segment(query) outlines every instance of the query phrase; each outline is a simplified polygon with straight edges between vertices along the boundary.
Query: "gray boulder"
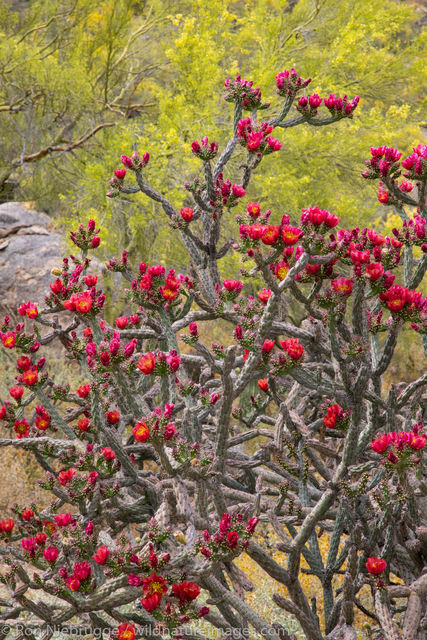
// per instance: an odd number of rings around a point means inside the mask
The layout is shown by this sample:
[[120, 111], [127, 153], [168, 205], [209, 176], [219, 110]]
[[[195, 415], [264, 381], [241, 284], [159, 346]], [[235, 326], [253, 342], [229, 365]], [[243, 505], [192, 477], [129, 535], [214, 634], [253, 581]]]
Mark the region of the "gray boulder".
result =
[[61, 264], [62, 246], [62, 235], [52, 230], [52, 221], [48, 215], [27, 209], [19, 202], [0, 203], [0, 317], [6, 314], [14, 315], [18, 306], [23, 302], [29, 301], [41, 303], [49, 288], [52, 278], [51, 272], [52, 268]]

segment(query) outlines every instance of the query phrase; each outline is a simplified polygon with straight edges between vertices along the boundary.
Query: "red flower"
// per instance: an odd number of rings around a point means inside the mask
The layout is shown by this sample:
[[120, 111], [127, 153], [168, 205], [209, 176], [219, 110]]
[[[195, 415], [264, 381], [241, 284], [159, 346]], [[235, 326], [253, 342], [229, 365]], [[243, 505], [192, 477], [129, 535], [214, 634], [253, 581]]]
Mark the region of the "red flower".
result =
[[[54, 516], [54, 519], [57, 525], [62, 527], [66, 526], [70, 524], [72, 520], [71, 515], [70, 513], [61, 513]], [[47, 523], [46, 526], [51, 525], [55, 526], [53, 524], [53, 523]]]
[[28, 315], [26, 316], [34, 320], [38, 315], [38, 311], [37, 307], [34, 303], [28, 302], [27, 303], [23, 303], [17, 310], [18, 314], [22, 316]]
[[97, 283], [97, 281], [98, 277], [95, 275], [88, 275], [84, 277], [84, 281], [87, 287], [90, 288], [94, 287]]
[[370, 263], [372, 264], [367, 264], [365, 268], [365, 273], [371, 282], [375, 282], [377, 280], [382, 276], [384, 272], [384, 268], [382, 264], [380, 263]]
[[172, 589], [174, 596], [178, 598], [181, 603], [189, 602], [195, 600], [199, 595], [201, 590], [199, 586], [195, 583], [190, 581], [184, 581], [181, 583], [173, 584]]
[[50, 286], [51, 291], [56, 295], [60, 293], [62, 289], [63, 285], [62, 281], [60, 279], [56, 279]]
[[34, 557], [36, 551], [35, 544], [35, 537], [25, 539], [21, 540], [21, 546], [24, 551], [28, 553], [30, 557]]
[[232, 279], [227, 279], [223, 281], [223, 285], [225, 289], [231, 292], [240, 292], [243, 287], [243, 283], [240, 282]]
[[263, 229], [265, 229], [261, 239], [262, 243], [266, 245], [272, 245], [276, 243], [279, 237], [280, 233], [280, 229], [278, 225], [268, 225]]
[[58, 550], [58, 549], [52, 546], [48, 547], [43, 550], [43, 554], [46, 561], [50, 563], [54, 563], [59, 555]]
[[132, 433], [134, 437], [137, 442], [144, 442], [149, 438], [150, 434], [149, 428], [145, 422], [137, 422], [132, 430]]
[[257, 295], [260, 301], [265, 304], [267, 303], [271, 295], [271, 290], [266, 288], [264, 288], [260, 293], [259, 291]]
[[258, 203], [250, 202], [247, 206], [247, 211], [250, 217], [255, 218], [259, 217], [260, 211], [260, 206]]
[[44, 545], [47, 539], [47, 535], [45, 533], [41, 532], [40, 532], [36, 534], [35, 539], [37, 545], [42, 546]]
[[338, 223], [340, 219], [326, 210], [323, 210], [316, 206], [311, 208], [305, 209], [302, 210], [301, 220], [301, 224], [306, 225], [310, 223], [315, 226], [319, 226], [324, 223], [327, 227], [331, 228], [335, 227]]
[[277, 263], [275, 267], [274, 273], [275, 273], [277, 279], [281, 281], [285, 278], [289, 270], [289, 265], [286, 261], [282, 261], [278, 263]]
[[136, 629], [134, 625], [124, 622], [119, 625], [117, 629], [117, 636], [118, 640], [134, 640], [136, 633]]
[[14, 332], [5, 332], [7, 333], [3, 334], [1, 339], [3, 346], [10, 349], [14, 347], [16, 342], [16, 333]]
[[152, 352], [148, 352], [148, 353], [142, 356], [138, 361], [137, 366], [141, 371], [144, 375], [148, 375], [152, 373], [155, 367], [156, 362], [156, 358]]
[[176, 429], [174, 424], [169, 424], [165, 426], [164, 431], [164, 436], [165, 440], [171, 440], [176, 434]]
[[235, 548], [237, 545], [239, 540], [239, 536], [237, 532], [233, 531], [229, 531], [227, 534], [227, 544], [229, 548]]
[[13, 529], [15, 524], [13, 519], [6, 519], [8, 520], [4, 520], [0, 521], [0, 531], [4, 532], [5, 533], [10, 533]]
[[198, 334], [198, 330], [197, 323], [195, 322], [190, 322], [188, 326], [189, 332], [191, 336], [196, 337]]
[[324, 425], [328, 428], [335, 428], [336, 424], [338, 420], [342, 419], [343, 415], [343, 411], [339, 404], [333, 404], [335, 405], [328, 406], [326, 415], [323, 420]]
[[248, 520], [248, 524], [246, 528], [248, 532], [253, 533], [257, 525], [259, 520], [257, 517], [253, 517]]
[[180, 214], [182, 218], [185, 222], [189, 222], [193, 219], [194, 215], [194, 212], [192, 208], [186, 207], [188, 208], [181, 208]]
[[111, 424], [116, 424], [120, 419], [120, 414], [117, 410], [113, 410], [111, 411], [107, 411], [106, 414], [106, 418], [108, 423]]
[[27, 356], [21, 356], [17, 361], [17, 368], [21, 370], [21, 371], [25, 371], [30, 368], [32, 364], [31, 359]]
[[263, 344], [262, 348], [262, 352], [265, 353], [270, 353], [273, 348], [274, 348], [275, 344], [275, 340], [270, 339], [266, 339]]
[[380, 202], [384, 204], [385, 204], [388, 202], [389, 198], [389, 193], [388, 191], [383, 189], [380, 187], [378, 187], [378, 195], [377, 197]]
[[90, 394], [91, 390], [91, 385], [88, 383], [85, 384], [81, 386], [77, 389], [77, 393], [80, 398], [85, 398]]
[[66, 580], [66, 583], [70, 590], [74, 592], [74, 591], [78, 591], [81, 585], [81, 583], [79, 579], [73, 576]]
[[251, 239], [254, 240], [259, 240], [264, 234], [266, 230], [266, 227], [258, 222], [256, 222], [252, 225], [247, 227], [248, 234]]
[[100, 240], [99, 236], [94, 236], [92, 239], [91, 244], [92, 248], [97, 248], [100, 244]]
[[75, 311], [83, 314], [87, 313], [91, 310], [93, 303], [93, 299], [89, 291], [84, 291], [77, 294], [73, 294], [70, 298], [62, 303], [65, 308], [70, 311]]
[[99, 474], [95, 471], [93, 471], [89, 473], [88, 480], [91, 485], [95, 485], [99, 476]]
[[19, 400], [22, 398], [24, 392], [24, 388], [23, 387], [15, 386], [16, 387], [12, 387], [9, 391], [9, 395], [10, 393], [11, 397], [18, 401]]
[[381, 235], [376, 233], [373, 229], [369, 229], [367, 233], [368, 238], [371, 243], [376, 246], [380, 246], [384, 244], [387, 240]]
[[38, 314], [38, 310], [36, 305], [32, 303], [28, 303], [26, 314], [28, 318], [33, 319], [37, 318]]
[[421, 450], [425, 445], [427, 441], [427, 439], [425, 435], [413, 435], [412, 439], [410, 440], [409, 445], [413, 450]]
[[128, 323], [128, 320], [126, 316], [122, 316], [117, 318], [116, 317], [115, 323], [116, 327], [120, 329], [125, 329]]
[[300, 229], [298, 227], [294, 227], [289, 225], [284, 225], [282, 228], [282, 238], [283, 242], [287, 245], [293, 245], [297, 243], [299, 239], [303, 234], [304, 232]]
[[363, 251], [355, 250], [354, 245], [350, 245], [350, 250], [349, 254], [350, 258], [353, 263], [353, 264], [358, 265], [368, 263], [370, 258], [370, 252], [369, 250]]
[[311, 264], [307, 264], [305, 268], [305, 270], [308, 274], [313, 275], [314, 275], [320, 271], [321, 267], [321, 265]]
[[171, 371], [173, 372], [177, 371], [181, 363], [181, 359], [174, 351], [174, 355], [171, 351], [170, 353], [166, 358], [166, 362], [168, 365]]
[[112, 449], [108, 447], [104, 447], [106, 448], [101, 449], [101, 455], [107, 460], [112, 460], [116, 458], [116, 455]]
[[379, 298], [385, 302], [390, 311], [395, 312], [401, 311], [407, 302], [409, 298], [409, 293], [408, 289], [399, 285], [393, 285], [384, 293], [379, 295]]
[[175, 300], [177, 298], [179, 291], [179, 289], [169, 287], [167, 284], [165, 286], [161, 286], [159, 289], [161, 295], [164, 300], [171, 301]]
[[58, 479], [60, 483], [62, 486], [66, 486], [72, 479], [76, 473], [75, 469], [71, 468], [70, 469], [61, 471], [58, 475]]
[[21, 516], [24, 521], [28, 521], [32, 519], [34, 516], [34, 512], [29, 508], [21, 512]]
[[223, 534], [227, 532], [229, 529], [231, 525], [232, 519], [230, 514], [228, 513], [224, 513], [221, 518], [219, 526], [219, 532]]
[[267, 378], [263, 378], [265, 379], [259, 379], [257, 383], [260, 390], [266, 392], [269, 390], [269, 387]]
[[375, 556], [368, 558], [366, 563], [366, 567], [369, 573], [376, 576], [384, 572], [387, 566], [386, 560], [380, 559]]
[[119, 168], [119, 169], [114, 170], [114, 174], [117, 179], [119, 180], [123, 180], [126, 175], [127, 171], [123, 168]]
[[384, 434], [384, 435], [372, 442], [370, 444], [371, 449], [377, 453], [380, 454], [384, 453], [387, 449], [389, 447], [390, 441], [388, 434]]
[[14, 424], [14, 430], [17, 435], [17, 438], [20, 439], [28, 436], [29, 434], [29, 429], [30, 427], [28, 422], [25, 418], [20, 420], [16, 420]]
[[268, 135], [267, 140], [268, 145], [272, 151], [277, 151], [281, 149], [282, 148], [282, 144], [279, 140], [275, 139]]
[[162, 594], [158, 593], [154, 593], [153, 595], [150, 595], [143, 598], [142, 597], [140, 601], [143, 607], [147, 612], [151, 612], [155, 610], [159, 605], [161, 601], [162, 597]]
[[340, 295], [347, 296], [351, 294], [353, 287], [353, 280], [349, 279], [343, 277], [338, 279], [330, 281], [334, 291]]
[[84, 562], [76, 562], [74, 565], [74, 576], [78, 578], [81, 582], [82, 581], [86, 579], [91, 575], [92, 571], [91, 565], [86, 561], [82, 561]]
[[78, 421], [77, 426], [78, 427], [80, 431], [84, 432], [88, 431], [90, 425], [89, 420], [87, 417], [83, 417]]
[[149, 576], [143, 579], [143, 585], [142, 589], [143, 593], [151, 596], [157, 594], [161, 598], [163, 594], [167, 593], [168, 589], [166, 580], [162, 577], [154, 573]]
[[92, 557], [96, 563], [100, 565], [104, 565], [106, 562], [110, 554], [110, 550], [109, 550], [108, 546], [100, 546], [97, 550], [95, 555], [92, 556]]
[[281, 347], [288, 353], [289, 357], [293, 360], [298, 360], [302, 357], [304, 350], [303, 346], [299, 343], [298, 339], [288, 339], [280, 343]]
[[232, 187], [232, 191], [233, 195], [237, 198], [239, 198], [243, 197], [246, 193], [245, 189], [242, 186], [242, 185], [233, 184]]
[[22, 375], [22, 382], [28, 386], [32, 386], [38, 383], [38, 371], [37, 367], [31, 367], [23, 372]]

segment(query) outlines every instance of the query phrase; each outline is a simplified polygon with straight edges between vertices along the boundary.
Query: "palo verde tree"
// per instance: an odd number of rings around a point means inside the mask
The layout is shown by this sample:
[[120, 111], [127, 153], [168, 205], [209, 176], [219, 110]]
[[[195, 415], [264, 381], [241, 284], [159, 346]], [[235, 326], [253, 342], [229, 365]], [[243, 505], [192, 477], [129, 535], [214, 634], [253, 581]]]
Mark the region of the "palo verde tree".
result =
[[[275, 76], [280, 103], [275, 118], [262, 119], [265, 104], [260, 90], [240, 77], [225, 82], [225, 100], [234, 104], [234, 129], [224, 148], [205, 136], [191, 143], [191, 152], [199, 163], [200, 175], [184, 184], [193, 205], [175, 209], [167, 197], [150, 184], [150, 153], [124, 155], [110, 182], [109, 197], [146, 197], [161, 205], [170, 223], [171, 243], [179, 234], [188, 253], [188, 272], [179, 275], [170, 265], [141, 263], [134, 269], [124, 253], [107, 261], [107, 268], [124, 276], [128, 310], [109, 325], [102, 316], [106, 301], [87, 253], [100, 245], [102, 234], [93, 219], [70, 234], [81, 255], [71, 255], [58, 267], [43, 305], [27, 300], [17, 309], [22, 319], [16, 326], [6, 317], [1, 328], [1, 345], [16, 352], [17, 379], [0, 408], [3, 434], [0, 445], [30, 450], [45, 473], [40, 485], [53, 496], [47, 508], [17, 504], [0, 522], [2, 537], [2, 634], [48, 638], [71, 625], [80, 633], [115, 632], [120, 640], [167, 635], [200, 640], [213, 634], [289, 639], [288, 622], [294, 620], [307, 640], [356, 640], [355, 611], [360, 609], [368, 619], [365, 637], [390, 640], [421, 640], [426, 630], [427, 536], [423, 466], [426, 374], [407, 384], [383, 388], [382, 377], [392, 361], [401, 330], [406, 324], [424, 340], [427, 330], [427, 300], [418, 289], [427, 268], [426, 213], [427, 147], [419, 144], [407, 158], [390, 146], [373, 147], [363, 177], [379, 182], [381, 200], [396, 203], [403, 219], [388, 237], [366, 228], [342, 228], [336, 214], [311, 205], [295, 220], [284, 214], [279, 224], [270, 224], [270, 211], [245, 200], [248, 185], [267, 155], [279, 156], [282, 147], [275, 133], [296, 123], [339, 127], [357, 108], [358, 98], [300, 94], [310, 83], [291, 68]], [[38, 352], [57, 338], [82, 369], [79, 388], [55, 385], [54, 365]], [[246, 554], [278, 588], [265, 614], [247, 603], [246, 593], [254, 588], [250, 576], [237, 565], [239, 555]], [[323, 612], [303, 592], [300, 570], [304, 559], [323, 596]], [[213, 320], [228, 324], [228, 343], [209, 345], [204, 340], [204, 324]], [[231, 250], [241, 254], [242, 268], [238, 279], [222, 277], [219, 260]], [[290, 321], [286, 309], [294, 297], [306, 315], [300, 327]], [[235, 214], [235, 240], [221, 245], [221, 225]], [[264, 282], [257, 295], [248, 295], [244, 289], [256, 277]], [[320, 554], [318, 535], [328, 532], [328, 556]], [[238, 148], [246, 157], [236, 174], [232, 160]], [[275, 537], [276, 550], [264, 544], [260, 534], [267, 531]], [[362, 605], [359, 594], [368, 587], [371, 601]], [[289, 115], [294, 103], [300, 114]]]

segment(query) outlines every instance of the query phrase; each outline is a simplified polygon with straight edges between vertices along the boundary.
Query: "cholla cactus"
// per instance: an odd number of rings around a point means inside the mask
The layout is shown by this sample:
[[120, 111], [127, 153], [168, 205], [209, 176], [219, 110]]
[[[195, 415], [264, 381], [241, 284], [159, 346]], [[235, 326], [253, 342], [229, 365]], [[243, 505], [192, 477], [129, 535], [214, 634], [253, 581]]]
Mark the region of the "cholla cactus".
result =
[[[126, 283], [127, 307], [111, 326], [102, 316], [107, 301], [87, 256], [103, 239], [93, 220], [70, 235], [82, 256], [69, 256], [56, 271], [43, 306], [30, 301], [19, 307], [20, 323], [4, 318], [0, 334], [3, 347], [16, 354], [17, 377], [0, 407], [3, 436], [0, 445], [30, 450], [45, 473], [40, 485], [53, 495], [49, 508], [17, 504], [0, 522], [3, 585], [9, 594], [1, 600], [2, 633], [18, 638], [42, 632], [45, 639], [73, 624], [80, 633], [106, 629], [122, 640], [163, 635], [203, 638], [211, 633], [202, 618], [221, 635], [290, 638], [281, 612], [296, 620], [308, 640], [355, 638], [355, 609], [367, 614], [370, 638], [422, 639], [425, 630], [427, 530], [422, 518], [425, 397], [426, 375], [388, 390], [381, 385], [403, 327], [416, 331], [426, 347], [427, 300], [418, 289], [427, 268], [425, 185], [427, 176], [426, 148], [419, 145], [408, 159], [387, 146], [374, 149], [364, 177], [380, 181], [380, 201], [395, 204], [404, 221], [390, 238], [369, 229], [341, 229], [337, 215], [314, 206], [303, 210], [300, 219], [277, 218], [258, 203], [244, 200], [251, 176], [266, 155], [287, 146], [269, 134], [297, 125], [323, 126], [353, 115], [358, 99], [326, 97], [327, 118], [318, 115], [322, 100], [318, 94], [297, 101], [296, 116], [286, 119], [298, 93], [309, 84], [293, 70], [277, 74], [277, 91], [285, 99], [277, 115], [257, 124], [257, 109], [264, 108], [260, 90], [240, 78], [226, 83], [226, 99], [235, 103], [234, 135], [223, 150], [204, 136], [188, 149], [201, 161], [201, 176], [186, 184], [187, 194], [180, 210], [149, 185], [149, 154], [120, 157], [125, 168], [115, 169], [109, 197], [141, 193], [160, 204], [170, 220], [172, 234], [179, 233], [189, 255], [188, 273], [180, 274], [163, 264], [130, 266], [126, 253], [107, 262], [107, 269], [121, 273]], [[266, 616], [244, 600], [252, 581], [235, 563], [245, 553], [283, 593], [274, 593]], [[80, 368], [81, 384], [75, 389], [55, 385], [55, 364], [38, 353], [57, 338]], [[303, 557], [323, 594], [324, 611], [309, 602], [299, 579]], [[217, 319], [229, 324], [228, 344], [205, 345], [203, 324]], [[243, 268], [237, 277], [221, 274], [221, 259], [231, 250], [241, 253]], [[233, 207], [237, 211], [235, 240], [222, 238], [221, 221]], [[289, 319], [284, 302], [292, 298], [306, 319], [298, 326]], [[241, 176], [229, 171], [228, 162], [238, 150], [245, 155]], [[326, 531], [330, 537], [327, 558], [320, 553], [318, 534]], [[371, 607], [360, 604], [359, 594], [366, 584], [372, 589]], [[284, 559], [262, 542], [261, 532], [272, 536]], [[414, 183], [397, 183], [401, 165]], [[250, 117], [242, 120], [242, 109], [251, 109]], [[395, 598], [403, 598], [406, 605], [396, 608]], [[413, 217], [404, 210], [406, 206], [417, 208]], [[334, 578], [345, 574], [339, 589]], [[62, 310], [69, 320], [59, 324]], [[136, 181], [128, 185], [129, 169]]]

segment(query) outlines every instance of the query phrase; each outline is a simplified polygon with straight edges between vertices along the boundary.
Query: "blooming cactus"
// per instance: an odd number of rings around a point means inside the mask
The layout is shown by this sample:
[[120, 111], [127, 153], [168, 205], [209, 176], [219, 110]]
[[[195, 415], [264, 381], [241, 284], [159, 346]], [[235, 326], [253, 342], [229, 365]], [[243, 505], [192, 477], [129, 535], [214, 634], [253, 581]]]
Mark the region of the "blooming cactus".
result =
[[[16, 376], [0, 405], [1, 445], [29, 449], [44, 468], [40, 486], [54, 495], [49, 507], [17, 505], [0, 516], [0, 538], [4, 541], [2, 582], [10, 593], [2, 602], [2, 615], [10, 622], [21, 616], [24, 629], [45, 628], [49, 622], [78, 620], [92, 631], [101, 624], [122, 640], [159, 633], [186, 638], [202, 616], [223, 634], [247, 635], [247, 624], [262, 638], [289, 637], [281, 611], [296, 618], [307, 640], [354, 637], [354, 609], [362, 609], [385, 638], [394, 640], [401, 624], [403, 639], [420, 637], [424, 608], [426, 545], [422, 508], [426, 376], [399, 385], [383, 386], [382, 377], [392, 362], [400, 332], [405, 328], [426, 347], [427, 299], [419, 289], [426, 270], [426, 149], [419, 144], [408, 158], [392, 147], [373, 148], [364, 177], [382, 182], [381, 202], [409, 208], [402, 225], [387, 237], [372, 229], [342, 229], [337, 214], [311, 205], [295, 219], [244, 198], [253, 173], [268, 154], [286, 153], [282, 129], [300, 124], [321, 127], [353, 116], [359, 98], [297, 94], [310, 84], [292, 68], [276, 75], [277, 94], [284, 99], [277, 117], [257, 119], [255, 111], [266, 108], [260, 89], [240, 76], [225, 83], [225, 100], [235, 104], [234, 129], [225, 150], [204, 136], [190, 145], [201, 174], [188, 181], [180, 209], [150, 185], [149, 153], [124, 155], [110, 182], [109, 198], [141, 193], [161, 206], [169, 219], [174, 243], [179, 237], [190, 257], [184, 274], [159, 263], [131, 265], [126, 252], [107, 261], [106, 269], [123, 274], [127, 304], [110, 326], [103, 314], [109, 300], [91, 266], [90, 252], [102, 245], [102, 231], [93, 219], [70, 234], [81, 254], [68, 256], [56, 270], [43, 305], [27, 302], [19, 306], [16, 326], [8, 315], [0, 326], [1, 347], [16, 358]], [[56, 363], [36, 353], [58, 336], [82, 379], [74, 386], [55, 384]], [[254, 587], [238, 559], [245, 554], [277, 590], [267, 608], [244, 595]], [[305, 591], [300, 571], [302, 557], [323, 594], [323, 613]], [[204, 327], [212, 320], [225, 328], [226, 344], [207, 344]], [[237, 210], [235, 239], [222, 243], [221, 219]], [[231, 250], [242, 255], [240, 274], [224, 273], [224, 259]], [[407, 598], [395, 621], [387, 597]], [[360, 593], [366, 583], [375, 591], [373, 601], [360, 604]], [[317, 540], [327, 534], [329, 553], [323, 558]], [[229, 163], [239, 145], [239, 161]], [[51, 321], [62, 310], [67, 319]], [[22, 594], [30, 587], [36, 601]], [[293, 104], [295, 116], [285, 120]], [[406, 181], [397, 182], [403, 168]]]

